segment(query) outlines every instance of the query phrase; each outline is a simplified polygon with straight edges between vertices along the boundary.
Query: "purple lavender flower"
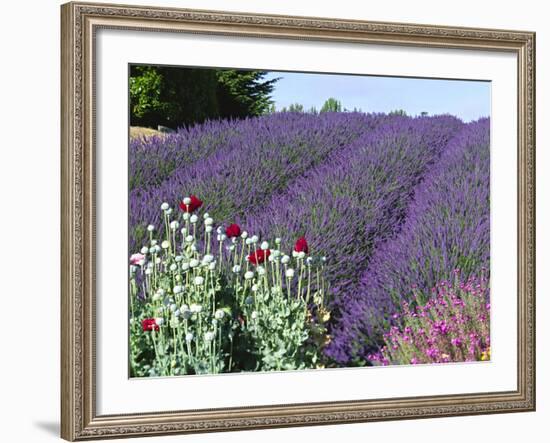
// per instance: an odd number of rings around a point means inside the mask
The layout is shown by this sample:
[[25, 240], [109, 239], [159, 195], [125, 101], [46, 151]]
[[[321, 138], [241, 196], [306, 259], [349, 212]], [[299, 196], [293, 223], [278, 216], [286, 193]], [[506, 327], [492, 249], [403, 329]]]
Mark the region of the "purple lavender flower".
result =
[[410, 299], [414, 292], [421, 292], [428, 299], [432, 287], [436, 293], [446, 290], [455, 276], [454, 270], [460, 268], [460, 277], [467, 280], [469, 276], [477, 274], [489, 265], [489, 231], [490, 227], [489, 208], [489, 119], [483, 119], [468, 125], [449, 143], [439, 161], [431, 168], [423, 182], [417, 186], [401, 227], [396, 234], [387, 236], [380, 241], [361, 278], [360, 284], [337, 301], [340, 316], [332, 330], [333, 340], [325, 352], [339, 362], [349, 362], [354, 359], [362, 359], [380, 338], [380, 328], [384, 328], [391, 319], [391, 314], [399, 310], [402, 301]]
[[[204, 207], [215, 220], [231, 222], [238, 217], [262, 207], [274, 193], [282, 191], [298, 177], [325, 161], [360, 135], [366, 133], [388, 117], [374, 114], [370, 115], [355, 113], [325, 113], [319, 116], [308, 114], [280, 113], [263, 117], [245, 120], [229, 125], [231, 134], [220, 141], [218, 128], [214, 131], [217, 135], [210, 141], [216, 145], [209, 148], [201, 131], [197, 130], [202, 142], [197, 142], [187, 155], [177, 154], [187, 142], [187, 133], [181, 144], [176, 133], [177, 146], [171, 147], [174, 140], [170, 138], [166, 141], [173, 165], [168, 168], [171, 172], [162, 182], [154, 186], [159, 177], [143, 179], [144, 186], [136, 186], [130, 193], [129, 209], [130, 241], [131, 250], [139, 248], [145, 239], [145, 226], [149, 223], [159, 227], [159, 235], [163, 233], [158, 208], [162, 202], [168, 202], [174, 207], [184, 195], [197, 194], [205, 203]], [[160, 139], [155, 139], [153, 152], [161, 153]], [[159, 158], [158, 163], [163, 165], [164, 161]], [[143, 172], [143, 177], [150, 173]], [[149, 149], [143, 145], [142, 150]]]

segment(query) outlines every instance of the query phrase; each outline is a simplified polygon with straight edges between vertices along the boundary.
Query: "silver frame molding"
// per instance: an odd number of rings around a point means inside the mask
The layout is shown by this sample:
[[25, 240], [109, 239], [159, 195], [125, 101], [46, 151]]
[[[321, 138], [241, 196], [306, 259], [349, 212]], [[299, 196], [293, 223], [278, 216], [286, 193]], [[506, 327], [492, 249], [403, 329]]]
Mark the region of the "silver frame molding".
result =
[[[61, 288], [61, 437], [71, 441], [89, 439], [284, 427], [527, 411], [535, 411], [535, 34], [531, 32], [301, 17], [84, 3], [72, 2], [61, 6], [61, 74], [62, 86], [61, 109]], [[518, 56], [518, 144], [518, 245], [518, 382], [516, 391], [374, 400], [294, 404], [267, 406], [97, 416], [95, 405], [95, 244], [94, 35], [99, 28], [168, 32], [204, 33], [222, 35], [417, 46], [433, 48], [455, 48], [511, 52]]]

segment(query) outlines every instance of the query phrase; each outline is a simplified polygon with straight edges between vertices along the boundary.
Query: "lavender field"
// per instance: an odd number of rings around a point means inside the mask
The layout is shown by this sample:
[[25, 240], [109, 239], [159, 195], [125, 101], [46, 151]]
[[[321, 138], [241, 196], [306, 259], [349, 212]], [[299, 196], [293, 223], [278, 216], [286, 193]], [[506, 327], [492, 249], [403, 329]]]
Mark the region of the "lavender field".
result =
[[414, 117], [356, 112], [277, 112], [258, 117], [208, 121], [162, 136], [133, 138], [129, 147], [129, 226], [132, 374], [136, 376], [173, 375], [228, 372], [488, 360], [490, 356], [489, 323], [489, 249], [490, 243], [489, 160], [489, 119], [465, 123], [451, 115]]

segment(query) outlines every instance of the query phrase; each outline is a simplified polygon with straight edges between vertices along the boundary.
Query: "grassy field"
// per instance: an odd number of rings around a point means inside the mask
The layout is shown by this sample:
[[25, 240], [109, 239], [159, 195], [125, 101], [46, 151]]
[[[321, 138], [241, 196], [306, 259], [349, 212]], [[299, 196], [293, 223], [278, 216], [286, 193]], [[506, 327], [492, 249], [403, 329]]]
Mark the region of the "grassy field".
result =
[[134, 126], [130, 126], [130, 138], [149, 137], [155, 135], [163, 135], [165, 134], [161, 132], [150, 128]]

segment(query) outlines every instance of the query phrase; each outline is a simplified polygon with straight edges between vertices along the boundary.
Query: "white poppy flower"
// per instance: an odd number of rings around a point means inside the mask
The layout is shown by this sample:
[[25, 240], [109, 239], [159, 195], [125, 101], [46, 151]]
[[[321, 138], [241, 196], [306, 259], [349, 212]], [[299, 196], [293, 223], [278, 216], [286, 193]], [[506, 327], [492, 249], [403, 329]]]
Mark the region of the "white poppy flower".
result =
[[190, 309], [191, 312], [200, 313], [202, 310], [202, 306], [198, 304], [191, 304]]

